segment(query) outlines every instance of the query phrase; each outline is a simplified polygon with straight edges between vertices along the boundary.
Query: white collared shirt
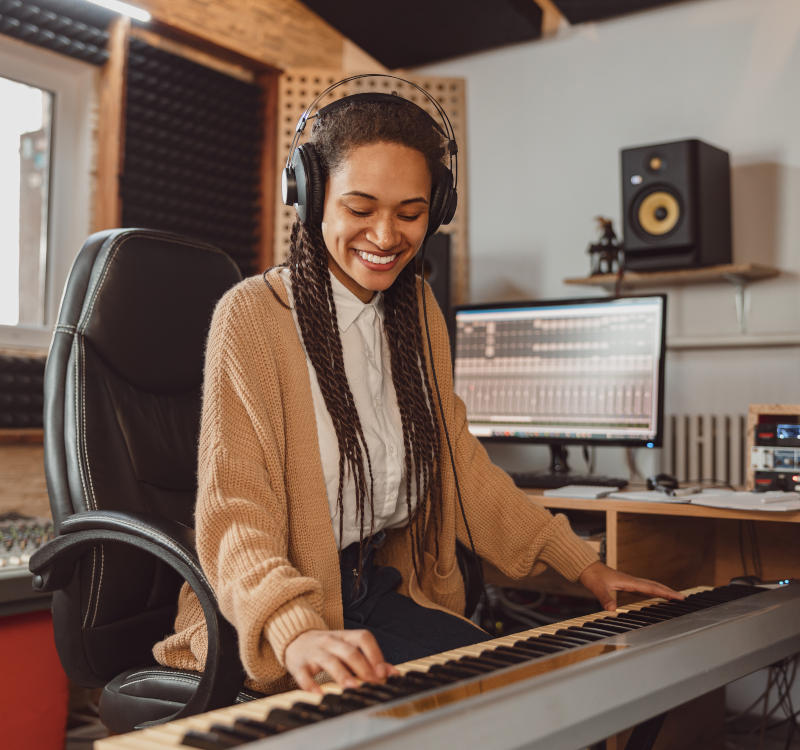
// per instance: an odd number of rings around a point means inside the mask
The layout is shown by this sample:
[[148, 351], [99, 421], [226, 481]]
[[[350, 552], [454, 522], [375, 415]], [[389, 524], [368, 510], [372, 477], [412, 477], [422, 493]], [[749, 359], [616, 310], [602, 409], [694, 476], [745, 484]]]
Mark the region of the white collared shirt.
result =
[[[402, 426], [396, 394], [391, 375], [390, 354], [383, 326], [383, 293], [376, 293], [368, 303], [363, 303], [331, 273], [331, 281], [343, 353], [345, 371], [359, 416], [371, 462], [373, 482], [374, 533], [381, 529], [402, 526], [407, 522], [404, 452]], [[344, 517], [342, 539], [339, 538], [339, 514], [337, 506], [339, 479], [339, 450], [332, 420], [326, 406], [313, 365], [306, 354], [316, 421], [319, 446], [333, 528], [339, 550], [359, 540], [359, 528], [356, 510], [355, 483], [345, 468], [343, 491]], [[302, 339], [293, 300], [289, 269], [282, 269], [281, 275], [289, 292], [295, 324]], [[366, 503], [363, 536], [370, 535], [370, 510]], [[365, 458], [364, 475], [369, 484], [369, 474]]]

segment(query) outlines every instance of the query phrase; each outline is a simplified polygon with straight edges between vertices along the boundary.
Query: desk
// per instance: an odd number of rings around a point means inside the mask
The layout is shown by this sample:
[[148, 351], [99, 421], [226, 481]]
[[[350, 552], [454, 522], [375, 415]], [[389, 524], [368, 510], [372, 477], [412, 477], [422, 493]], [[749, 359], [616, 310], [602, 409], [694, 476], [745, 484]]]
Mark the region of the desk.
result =
[[[554, 512], [564, 511], [598, 515], [606, 529], [606, 561], [608, 565], [630, 574], [658, 580], [674, 588], [683, 589], [700, 584], [721, 585], [738, 575], [754, 573], [753, 556], [756, 551], [761, 561], [761, 577], [765, 580], [787, 577], [800, 578], [800, 512], [744, 511], [714, 508], [688, 504], [647, 502], [606, 499], [581, 499], [546, 497], [539, 491], [528, 491], [536, 500]], [[754, 551], [752, 544], [753, 538], [757, 543]]]

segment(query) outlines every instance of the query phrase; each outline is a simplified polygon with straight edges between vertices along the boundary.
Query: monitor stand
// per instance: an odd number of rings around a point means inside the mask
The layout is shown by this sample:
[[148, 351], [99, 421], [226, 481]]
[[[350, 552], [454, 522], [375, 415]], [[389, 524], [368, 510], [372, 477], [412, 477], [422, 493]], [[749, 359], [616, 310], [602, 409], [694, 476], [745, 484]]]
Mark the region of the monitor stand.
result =
[[584, 485], [594, 485], [614, 487], [622, 487], [628, 484], [627, 479], [596, 475], [571, 475], [567, 460], [568, 456], [567, 446], [563, 444], [549, 443], [551, 458], [549, 472], [544, 474], [538, 472], [516, 471], [508, 472], [518, 486], [523, 487], [547, 489], [552, 488], [557, 488], [571, 484]]
[[558, 475], [563, 474], [569, 474], [570, 469], [567, 462], [568, 456], [568, 451], [566, 446], [562, 444], [550, 443], [549, 446], [551, 458], [550, 465], [550, 474]]

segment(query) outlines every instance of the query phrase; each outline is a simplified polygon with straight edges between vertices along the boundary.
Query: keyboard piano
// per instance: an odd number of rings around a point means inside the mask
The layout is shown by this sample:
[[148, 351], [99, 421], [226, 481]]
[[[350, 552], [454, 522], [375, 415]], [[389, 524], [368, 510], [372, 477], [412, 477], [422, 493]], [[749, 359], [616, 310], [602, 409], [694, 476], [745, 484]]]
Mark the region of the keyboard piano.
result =
[[368, 685], [344, 691], [332, 684], [323, 686], [324, 697], [296, 690], [95, 742], [95, 750], [154, 750], [167, 747], [244, 748], [248, 750], [279, 750], [289, 748], [381, 748], [476, 747], [572, 750], [597, 742], [776, 661], [800, 651], [800, 584], [768, 589], [737, 585], [712, 589], [705, 587], [689, 590], [685, 602], [650, 601], [622, 607], [614, 614], [600, 612], [399, 665], [401, 676], [391, 678], [386, 685]]

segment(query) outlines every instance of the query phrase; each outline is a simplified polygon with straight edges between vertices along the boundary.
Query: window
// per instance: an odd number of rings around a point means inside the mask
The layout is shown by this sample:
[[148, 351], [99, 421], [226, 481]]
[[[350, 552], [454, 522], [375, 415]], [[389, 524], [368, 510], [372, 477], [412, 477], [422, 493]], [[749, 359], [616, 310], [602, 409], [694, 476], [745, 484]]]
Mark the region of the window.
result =
[[42, 349], [47, 348], [70, 263], [88, 234], [91, 197], [91, 119], [97, 70], [92, 66], [0, 35], [0, 174], [0, 347]]

